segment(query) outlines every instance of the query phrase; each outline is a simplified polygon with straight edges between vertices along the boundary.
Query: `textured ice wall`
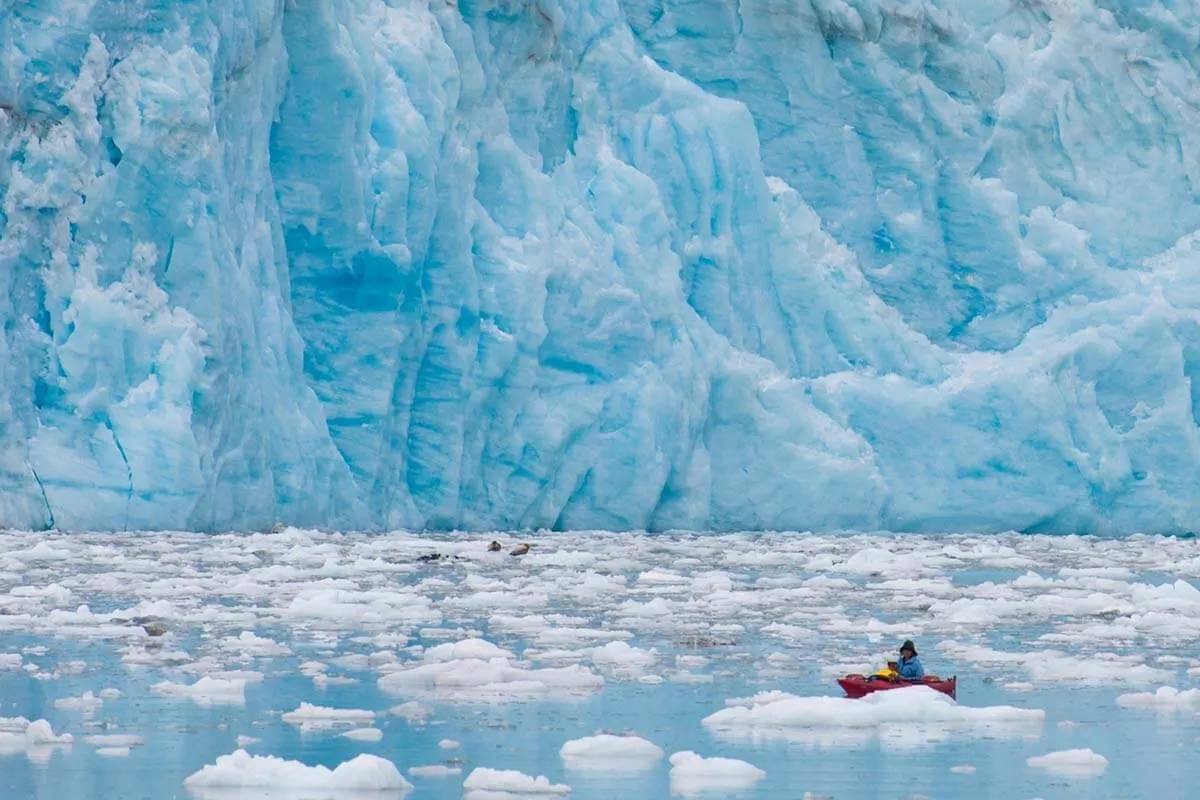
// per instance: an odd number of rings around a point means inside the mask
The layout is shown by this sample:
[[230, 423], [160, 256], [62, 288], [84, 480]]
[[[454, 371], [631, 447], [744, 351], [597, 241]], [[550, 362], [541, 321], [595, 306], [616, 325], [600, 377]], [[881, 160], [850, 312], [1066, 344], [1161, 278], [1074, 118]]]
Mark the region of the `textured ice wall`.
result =
[[856, 528], [1121, 531], [1186, 529], [1200, 510], [1197, 368], [1200, 363], [1200, 209], [1193, 186], [1200, 140], [1199, 17], [1192, 3], [999, 2], [540, 0], [209, 0], [27, 2], [0, 13], [0, 525], [217, 529], [287, 523], [349, 527]]

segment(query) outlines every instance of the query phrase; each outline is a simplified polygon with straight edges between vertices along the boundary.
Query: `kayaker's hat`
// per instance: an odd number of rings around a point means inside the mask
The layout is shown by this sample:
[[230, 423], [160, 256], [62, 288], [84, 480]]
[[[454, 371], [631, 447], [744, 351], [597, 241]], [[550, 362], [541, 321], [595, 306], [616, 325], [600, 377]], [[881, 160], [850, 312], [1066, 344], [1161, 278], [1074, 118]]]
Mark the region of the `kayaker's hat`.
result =
[[902, 653], [907, 650], [913, 654], [914, 657], [918, 655], [916, 648], [911, 640], [907, 640], [903, 642], [900, 648], [900, 652]]

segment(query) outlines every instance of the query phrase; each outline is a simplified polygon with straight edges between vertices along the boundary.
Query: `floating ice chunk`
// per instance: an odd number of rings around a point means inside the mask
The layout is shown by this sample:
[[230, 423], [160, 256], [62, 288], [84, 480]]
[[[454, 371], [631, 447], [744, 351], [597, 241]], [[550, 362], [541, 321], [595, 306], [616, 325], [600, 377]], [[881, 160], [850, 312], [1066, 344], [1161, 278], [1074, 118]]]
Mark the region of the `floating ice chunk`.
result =
[[670, 672], [669, 679], [673, 682], [690, 685], [699, 685], [713, 682], [714, 679], [712, 674], [695, 673], [685, 670]]
[[944, 642], [938, 648], [958, 659], [981, 665], [1022, 667], [1035, 683], [1076, 683], [1088, 685], [1099, 685], [1115, 683], [1161, 683], [1172, 678], [1175, 673], [1146, 665], [1138, 656], [1123, 656], [1107, 653], [1090, 655], [1086, 658], [1053, 650], [1020, 652], [1001, 651], [978, 645], [966, 645]]
[[[561, 648], [571, 646], [576, 646], [597, 641], [617, 641], [632, 638], [634, 634], [623, 630], [602, 630], [574, 627], [549, 627], [536, 634], [535, 639], [539, 646]], [[530, 658], [529, 651], [526, 651], [526, 658]]]
[[241, 749], [219, 757], [214, 764], [207, 765], [184, 780], [187, 790], [202, 797], [220, 797], [220, 790], [253, 788], [271, 791], [274, 799], [276, 791], [285, 790], [287, 797], [328, 798], [340, 793], [359, 792], [385, 793], [389, 796], [406, 794], [413, 787], [391, 762], [373, 755], [363, 754], [341, 764], [332, 770], [324, 766], [313, 766], [272, 756], [253, 756]]
[[1165, 686], [1152, 693], [1132, 693], [1120, 695], [1117, 700], [1118, 705], [1127, 708], [1149, 708], [1164, 711], [1171, 711], [1190, 708], [1200, 708], [1200, 689], [1177, 690], [1173, 687]]
[[[893, 577], [916, 577], [939, 572], [941, 566], [952, 561], [926, 553], [899, 553], [880, 548], [868, 547], [857, 551], [843, 562], [834, 564], [828, 567], [828, 571], [862, 575]], [[815, 568], [819, 562], [815, 560], [808, 565], [810, 569]]]
[[602, 646], [594, 648], [589, 651], [589, 656], [593, 663], [618, 675], [636, 676], [656, 662], [658, 658], [657, 650], [647, 650], [632, 646], [623, 641], [612, 641]]
[[113, 688], [104, 688], [99, 693], [99, 697], [106, 700], [118, 699], [124, 696], [120, 690]]
[[637, 736], [619, 736], [608, 734], [602, 734], [569, 741], [560, 748], [560, 755], [568, 768], [583, 771], [638, 771], [651, 768], [664, 755], [664, 751], [655, 744]]
[[514, 655], [509, 651], [501, 648], [483, 639], [474, 638], [452, 643], [441, 644], [426, 650], [422, 657], [424, 661], [438, 663], [464, 659], [477, 659], [486, 661], [495, 658], [513, 659]]
[[127, 748], [141, 746], [144, 744], [144, 738], [138, 735], [126, 734], [98, 734], [83, 737], [85, 742], [99, 748], [109, 747], [116, 748]]
[[383, 733], [379, 728], [370, 727], [368, 728], [357, 728], [342, 733], [341, 736], [357, 741], [370, 742], [375, 742], [380, 741], [383, 737]]
[[980, 707], [961, 706], [946, 695], [924, 686], [914, 686], [872, 694], [857, 700], [840, 697], [800, 697], [778, 692], [763, 693], [748, 699], [727, 701], [728, 707], [706, 717], [702, 724], [724, 738], [809, 739], [809, 734], [796, 735], [798, 730], [848, 730], [882, 734], [885, 727], [900, 723], [906, 725], [906, 740], [938, 739], [946, 729], [991, 735], [1020, 736], [1041, 730], [1046, 715], [1043, 710], [1018, 708], [1010, 706]]
[[40, 562], [65, 561], [71, 558], [71, 551], [63, 548], [56, 548], [46, 541], [42, 541], [28, 549], [9, 552], [7, 557], [24, 562]]
[[642, 584], [663, 585], [681, 585], [691, 583], [691, 578], [663, 569], [653, 569], [639, 575], [637, 581]]
[[22, 668], [23, 659], [20, 654], [15, 654], [0, 653], [0, 670], [16, 670]]
[[410, 767], [407, 771], [411, 776], [421, 777], [440, 778], [453, 776], [461, 774], [461, 767], [439, 764], [431, 765]]
[[1031, 767], [1045, 770], [1052, 773], [1067, 776], [1087, 777], [1101, 774], [1107, 769], [1108, 759], [1087, 748], [1058, 751], [1041, 756], [1035, 756], [1027, 759], [1027, 764]]
[[319, 731], [343, 726], [352, 727], [374, 722], [375, 712], [369, 710], [332, 708], [317, 706], [302, 701], [295, 711], [285, 713], [281, 716], [282, 722], [299, 727], [302, 732]]
[[526, 615], [520, 616], [504, 614], [493, 614], [487, 619], [490, 631], [518, 635], [526, 637], [533, 637], [550, 628], [550, 624], [543, 615]]
[[1002, 688], [1007, 691], [1016, 692], [1031, 692], [1036, 689], [1036, 685], [1030, 682], [1011, 682], [1003, 685]]
[[467, 659], [421, 665], [382, 676], [378, 681], [380, 688], [391, 693], [406, 694], [426, 692], [446, 700], [508, 701], [559, 696], [575, 696], [596, 690], [603, 686], [603, 678], [578, 665], [559, 668], [529, 669], [514, 666], [502, 657], [489, 660]]
[[262, 740], [257, 737], [253, 737], [245, 735], [238, 735], [235, 741], [238, 747], [242, 748], [248, 745], [260, 742]]
[[238, 637], [229, 637], [222, 640], [219, 645], [223, 650], [240, 653], [249, 656], [263, 657], [284, 656], [292, 654], [290, 648], [269, 638], [260, 637], [252, 631], [242, 631]]
[[122, 650], [123, 654], [121, 660], [123, 664], [138, 666], [154, 666], [185, 663], [191, 661], [192, 657], [185, 651], [160, 649], [155, 648], [149, 649], [142, 647], [131, 645]]
[[246, 680], [242, 679], [226, 680], [205, 676], [192, 685], [181, 684], [170, 682], [160, 682], [150, 687], [152, 692], [172, 697], [185, 697], [202, 706], [225, 705], [244, 705]]
[[438, 742], [439, 749], [450, 750], [457, 749], [462, 745], [457, 740], [447, 739], [443, 739]]
[[958, 765], [950, 767], [950, 772], [956, 774], [973, 774], [978, 770], [974, 765]]
[[21, 716], [16, 718], [0, 718], [0, 756], [13, 755], [23, 753], [28, 759], [37, 763], [46, 763], [56, 748], [72, 745], [73, 737], [69, 734], [56, 735], [53, 731], [50, 723], [42, 719], [30, 722]]
[[442, 613], [434, 608], [431, 599], [420, 594], [379, 590], [362, 592], [345, 589], [321, 589], [302, 590], [281, 613], [285, 616], [305, 619], [328, 629], [345, 629], [360, 630], [370, 626], [391, 627], [407, 624], [436, 624], [442, 621]]
[[568, 795], [571, 790], [569, 786], [562, 784], [553, 784], [544, 776], [533, 777], [516, 770], [500, 770], [480, 767], [473, 770], [464, 782], [463, 787], [466, 798], [471, 798], [474, 793], [478, 794], [496, 792], [524, 795]]
[[331, 663], [346, 670], [359, 671], [364, 671], [370, 668], [371, 663], [371, 659], [367, 654], [359, 653], [353, 653], [340, 656], [331, 659]]
[[54, 701], [55, 708], [66, 710], [82, 711], [86, 713], [91, 713], [103, 706], [103, 700], [95, 695], [89, 690], [79, 697], [63, 698]]
[[685, 796], [718, 791], [738, 791], [752, 787], [766, 775], [764, 771], [745, 761], [722, 757], [705, 758], [691, 751], [681, 751], [670, 756], [670, 785], [672, 794]]
[[[72, 735], [68, 734], [56, 735], [49, 722], [43, 719], [28, 722], [21, 733], [27, 745], [41, 745], [70, 744], [74, 741]], [[24, 721], [22, 717], [4, 721], [10, 724], [14, 724]]]
[[128, 757], [132, 750], [128, 747], [101, 747], [96, 749], [96, 754], [103, 757]]
[[400, 717], [410, 724], [419, 725], [425, 724], [434, 712], [431, 707], [417, 701], [411, 701], [391, 707], [388, 713], [393, 716]]
[[335, 685], [347, 685], [359, 683], [358, 679], [346, 676], [331, 676], [324, 673], [318, 673], [312, 677], [313, 684], [318, 688], [324, 688]]

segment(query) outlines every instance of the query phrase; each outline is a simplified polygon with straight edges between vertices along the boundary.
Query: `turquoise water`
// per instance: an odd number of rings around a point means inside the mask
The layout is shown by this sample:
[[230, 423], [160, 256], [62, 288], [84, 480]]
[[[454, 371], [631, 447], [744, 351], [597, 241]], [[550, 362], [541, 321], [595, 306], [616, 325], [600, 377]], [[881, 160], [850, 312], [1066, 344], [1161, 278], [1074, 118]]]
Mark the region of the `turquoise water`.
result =
[[[226, 537], [210, 546], [183, 537], [159, 555], [149, 575], [139, 539], [91, 537], [70, 558], [0, 571], [0, 653], [24, 653], [22, 668], [0, 670], [0, 717], [43, 718], [76, 738], [72, 746], [0, 755], [0, 797], [44, 800], [186, 798], [184, 778], [236, 749], [237, 735], [258, 737], [246, 750], [331, 767], [365, 752], [393, 761], [415, 786], [410, 798], [460, 798], [464, 777], [476, 766], [515, 769], [570, 785], [572, 798], [665, 798], [672, 795], [666, 758], [651, 770], [629, 775], [585, 773], [566, 768], [558, 752], [563, 742], [599, 732], [635, 732], [670, 753], [685, 750], [746, 760], [767, 773], [754, 787], [720, 795], [752, 798], [916, 798], [1188, 798], [1200, 773], [1192, 757], [1200, 740], [1200, 706], [1166, 713], [1118, 707], [1121, 693], [1197, 685], [1194, 642], [1185, 635], [1194, 610], [1185, 588], [1177, 598], [1145, 598], [1147, 588], [1194, 583], [1187, 552], [1148, 541], [1066, 543], [1059, 556], [1052, 542], [1003, 540], [1038, 562], [1034, 571], [1051, 577], [1066, 564], [1163, 561], [1124, 578], [1024, 593], [1022, 619], [1005, 619], [997, 600], [969, 595], [969, 587], [1011, 586], [1031, 568], [933, 567], [914, 585], [880, 589], [897, 576], [840, 573], [851, 585], [806, 589], [802, 583], [816, 574], [833, 578], [865, 547], [922, 552], [932, 564], [941, 545], [934, 539], [794, 538], [792, 555], [775, 565], [737, 566], [715, 546], [688, 539], [664, 551], [653, 537], [533, 539], [558, 555], [521, 563], [514, 557], [435, 566], [411, 562], [413, 551], [476, 547], [487, 540], [353, 539], [331, 540], [314, 535], [304, 542]], [[790, 731], [790, 737], [723, 738], [700, 724], [728, 699], [776, 689], [803, 696], [841, 694], [825, 667], [844, 658], [879, 663], [899, 636], [869, 633], [868, 618], [914, 631], [928, 670], [959, 676], [959, 704], [1044, 709], [1046, 723], [1033, 736], [943, 735], [907, 721], [888, 727], [888, 736], [855, 737], [849, 728]], [[538, 633], [520, 635], [489, 629], [507, 593], [528, 601], [503, 610], [508, 617], [538, 613], [554, 628], [629, 633], [631, 646], [657, 650], [654, 664], [631, 675], [606, 672], [581, 647], [565, 648], [606, 677], [602, 690], [568, 698], [484, 700], [429, 693], [416, 698], [433, 710], [427, 725], [414, 725], [386, 710], [411, 698], [381, 691], [377, 666], [331, 666], [340, 655], [388, 652], [377, 637], [405, 628], [409, 644], [392, 649], [402, 666], [420, 659], [423, 649], [475, 633], [518, 654], [538, 653]], [[86, 602], [97, 619], [137, 601], [174, 603], [157, 609], [168, 636], [133, 640], [145, 652], [182, 651], [192, 662], [134, 667], [120, 660], [131, 640], [93, 625], [66, 625], [48, 608], [30, 614], [15, 586], [68, 586], [73, 595], [60, 611]], [[297, 590], [337, 586], [345, 599], [383, 587], [417, 587], [444, 619], [436, 623], [293, 617], [283, 614]], [[1056, 650], [1089, 664], [1113, 655], [1133, 655], [1162, 672], [1149, 681], [1127, 681], [1118, 667], [1089, 678], [1044, 674], [953, 655], [969, 644], [1017, 654]], [[187, 699], [159, 696], [149, 688], [163, 679], [191, 683], [204, 672], [179, 668], [205, 658], [210, 669], [260, 670], [263, 680], [245, 686], [245, 704], [204, 707]], [[376, 711], [380, 742], [353, 741], [330, 731], [302, 734], [279, 717], [303, 703]], [[1108, 758], [1108, 767], [1098, 777], [1058, 776], [1027, 766], [1026, 758], [1084, 746]], [[259, 597], [218, 590], [213, 582], [290, 562], [292, 571]], [[294, 651], [287, 656], [242, 656], [214, 645], [244, 629], [275, 640]], [[998, 610], [996, 618], [975, 624], [953, 623], [948, 606], [927, 607], [937, 592]], [[133, 733], [146, 741], [124, 758], [101, 757], [82, 737], [94, 733]], [[56, 708], [53, 701], [109, 687], [123, 692], [92, 714]], [[624, 577], [624, 588], [604, 596], [572, 595], [584, 574]], [[298, 667], [311, 659], [358, 683], [318, 687]], [[681, 655], [708, 659], [691, 672], [712, 677], [700, 685], [675, 682], [675, 658]], [[256, 567], [204, 562], [205, 554], [262, 549]], [[460, 763], [463, 774], [440, 778], [407, 776], [408, 766]], [[784, 551], [776, 538], [746, 537], [737, 546], [770, 559]], [[394, 548], [386, 571], [372, 574], [358, 547]], [[789, 642], [762, 630], [788, 617], [811, 634]], [[657, 616], [629, 617], [630, 605], [659, 599], [667, 610]], [[684, 583], [638, 582], [650, 570], [675, 570]], [[1111, 610], [1086, 615], [1054, 612], [1069, 600]], [[985, 553], [997, 543], [991, 536], [961, 540]], [[92, 566], [127, 549], [130, 562], [112, 561], [108, 572]], [[814, 552], [836, 553], [834, 568], [817, 567]], [[767, 601], [781, 584], [794, 584], [779, 606]], [[78, 660], [77, 673], [35, 677]], [[87, 586], [106, 585], [115, 573], [125, 586], [88, 593]], [[257, 790], [229, 791], [216, 797], [268, 797]], [[714, 582], [713, 571], [729, 578], [732, 599]], [[446, 737], [462, 743], [456, 751], [438, 748]], [[1181, 634], [1168, 632], [1176, 616]]]

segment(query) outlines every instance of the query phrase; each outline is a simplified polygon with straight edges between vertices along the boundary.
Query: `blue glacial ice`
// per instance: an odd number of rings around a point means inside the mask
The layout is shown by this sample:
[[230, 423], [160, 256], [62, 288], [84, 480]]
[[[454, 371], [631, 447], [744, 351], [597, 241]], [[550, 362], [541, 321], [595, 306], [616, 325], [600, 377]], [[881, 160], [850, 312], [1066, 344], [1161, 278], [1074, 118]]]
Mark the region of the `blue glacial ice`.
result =
[[33, 1], [0, 11], [0, 526], [227, 530], [289, 524], [351, 528], [861, 529], [1185, 532], [1200, 513], [1200, 390], [1192, 387], [1200, 368], [1200, 13], [1191, 2], [894, 0], [310, 0]]

